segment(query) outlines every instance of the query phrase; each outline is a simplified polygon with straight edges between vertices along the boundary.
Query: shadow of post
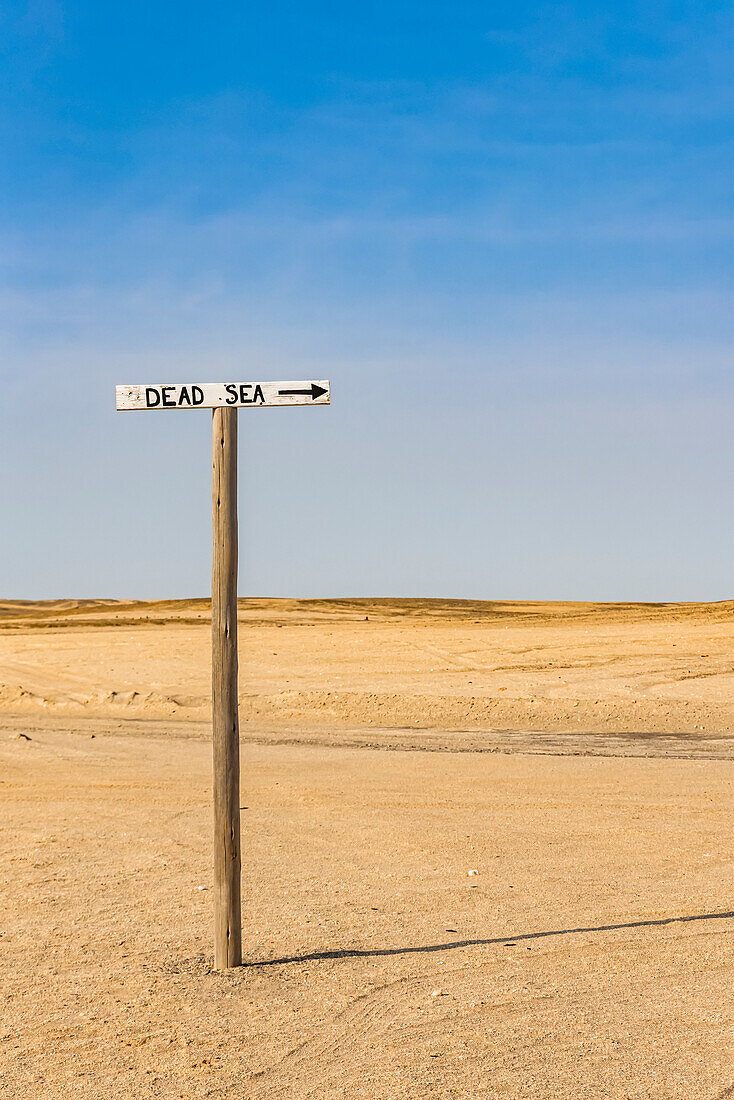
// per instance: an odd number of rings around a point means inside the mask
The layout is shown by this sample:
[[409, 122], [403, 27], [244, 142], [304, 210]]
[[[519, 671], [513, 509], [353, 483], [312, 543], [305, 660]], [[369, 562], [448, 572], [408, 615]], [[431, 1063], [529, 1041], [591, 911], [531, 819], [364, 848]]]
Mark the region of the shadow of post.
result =
[[[401, 955], [439, 952], [479, 946], [489, 946], [569, 935], [598, 933], [612, 931], [663, 927], [671, 925], [695, 922], [734, 919], [734, 910], [720, 913], [698, 914], [602, 925], [529, 932], [490, 938], [467, 939], [427, 945], [368, 949], [335, 949], [260, 961], [246, 962], [246, 966], [252, 968], [298, 963], [356, 958], [374, 958]], [[733, 1091], [722, 1094], [724, 1096], [734, 1095]]]

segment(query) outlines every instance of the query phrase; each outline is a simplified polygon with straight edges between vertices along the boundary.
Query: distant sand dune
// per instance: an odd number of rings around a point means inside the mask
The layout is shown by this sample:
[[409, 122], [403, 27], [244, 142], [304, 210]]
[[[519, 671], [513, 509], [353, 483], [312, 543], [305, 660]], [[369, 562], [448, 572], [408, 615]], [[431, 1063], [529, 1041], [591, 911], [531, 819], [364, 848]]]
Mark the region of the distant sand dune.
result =
[[[712, 733], [734, 733], [734, 600], [713, 604], [558, 603], [387, 599], [299, 600], [244, 599], [240, 601], [240, 694], [243, 719], [283, 722], [458, 730], [505, 729]], [[209, 710], [209, 600], [154, 601], [74, 600], [51, 601], [0, 600], [0, 712], [15, 714], [42, 712], [206, 721]]]

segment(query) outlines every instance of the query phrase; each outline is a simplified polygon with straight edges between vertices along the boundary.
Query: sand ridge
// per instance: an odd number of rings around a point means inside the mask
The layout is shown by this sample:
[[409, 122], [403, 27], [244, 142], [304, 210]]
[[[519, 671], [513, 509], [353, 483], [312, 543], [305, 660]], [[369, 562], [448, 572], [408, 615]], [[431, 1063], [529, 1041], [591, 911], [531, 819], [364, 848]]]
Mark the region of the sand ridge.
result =
[[[649, 604], [531, 603], [397, 599], [293, 600], [242, 599], [239, 606], [240, 650], [240, 703], [244, 723], [318, 724], [338, 730], [350, 725], [441, 730], [525, 730], [606, 733], [679, 733], [713, 735], [734, 734], [734, 604]], [[208, 600], [169, 601], [68, 600], [33, 603], [6, 600], [0, 603], [0, 714], [47, 713], [204, 721], [210, 712]]]

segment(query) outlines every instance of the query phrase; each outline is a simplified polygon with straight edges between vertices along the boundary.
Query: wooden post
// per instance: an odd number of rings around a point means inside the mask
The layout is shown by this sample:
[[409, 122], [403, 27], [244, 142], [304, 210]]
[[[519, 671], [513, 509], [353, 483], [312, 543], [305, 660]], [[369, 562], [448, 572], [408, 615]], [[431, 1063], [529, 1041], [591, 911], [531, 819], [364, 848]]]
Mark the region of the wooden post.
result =
[[213, 558], [212, 581], [212, 698], [214, 839], [215, 968], [221, 969], [241, 965], [241, 864], [240, 841], [237, 608], [238, 531], [237, 526], [237, 419], [239, 407], [330, 405], [330, 383], [326, 380], [310, 380], [118, 385], [116, 389], [116, 407], [119, 411], [213, 408]]
[[215, 968], [222, 969], [241, 965], [241, 865], [240, 842], [237, 608], [238, 530], [237, 523], [237, 408], [215, 408], [213, 412], [213, 473], [212, 672], [214, 854]]

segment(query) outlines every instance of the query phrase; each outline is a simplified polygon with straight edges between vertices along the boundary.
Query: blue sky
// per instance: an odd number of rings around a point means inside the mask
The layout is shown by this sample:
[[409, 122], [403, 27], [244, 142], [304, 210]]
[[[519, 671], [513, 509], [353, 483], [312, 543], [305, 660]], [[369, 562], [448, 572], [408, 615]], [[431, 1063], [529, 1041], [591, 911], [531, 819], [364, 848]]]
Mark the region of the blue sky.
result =
[[180, 596], [205, 594], [209, 583], [209, 419], [206, 412], [149, 417], [114, 413], [114, 383], [329, 376], [334, 400], [329, 409], [244, 411], [241, 425], [241, 593], [281, 595], [396, 594], [489, 598], [714, 599], [734, 595], [731, 509], [734, 285], [734, 10], [725, 4], [361, 4], [63, 4], [7, 4], [0, 15], [0, 404], [1, 514], [12, 517], [0, 540], [2, 596]]

